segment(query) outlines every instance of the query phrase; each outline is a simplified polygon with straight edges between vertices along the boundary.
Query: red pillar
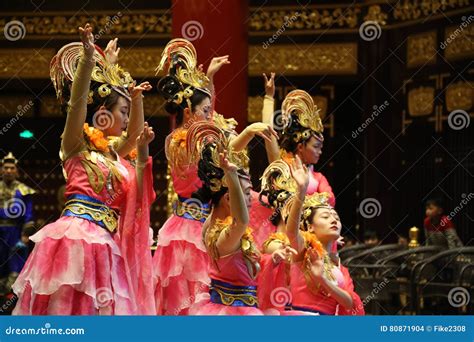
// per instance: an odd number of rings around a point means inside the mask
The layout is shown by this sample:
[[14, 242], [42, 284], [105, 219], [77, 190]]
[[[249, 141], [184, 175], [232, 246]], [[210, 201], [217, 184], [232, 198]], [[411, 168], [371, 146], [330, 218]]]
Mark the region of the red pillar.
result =
[[215, 77], [214, 81], [216, 90], [216, 101], [215, 110], [226, 117], [234, 117], [239, 123], [239, 130], [247, 125], [248, 79], [248, 34], [247, 30], [248, 6], [247, 0], [224, 0], [220, 1], [192, 0], [172, 0], [172, 33], [174, 38], [182, 37], [191, 40], [197, 51], [198, 64], [203, 64], [206, 71], [212, 57], [228, 55], [231, 63], [222, 67]]

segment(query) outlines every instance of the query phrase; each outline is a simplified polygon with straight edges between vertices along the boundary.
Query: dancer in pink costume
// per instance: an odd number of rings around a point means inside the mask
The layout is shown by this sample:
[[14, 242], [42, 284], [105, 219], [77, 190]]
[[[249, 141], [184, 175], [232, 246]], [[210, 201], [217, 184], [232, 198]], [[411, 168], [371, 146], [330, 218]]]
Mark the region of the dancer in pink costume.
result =
[[[153, 130], [143, 124], [142, 91], [152, 88], [147, 82], [136, 86], [131, 77], [118, 66], [110, 64], [110, 58], [95, 45], [91, 26], [87, 24], [84, 28], [79, 28], [82, 42], [69, 44], [62, 48], [51, 62], [51, 74], [58, 96], [68, 108], [60, 153], [67, 182], [66, 187], [67, 203], [60, 218], [42, 229], [30, 238], [36, 244], [13, 288], [19, 298], [13, 314], [28, 315], [111, 315], [150, 314], [155, 313], [151, 286], [151, 257], [148, 243], [149, 207], [155, 196], [152, 184], [151, 160], [148, 156], [148, 144], [154, 137]], [[138, 151], [137, 170], [132, 169], [130, 163], [122, 158], [129, 154], [136, 145]], [[122, 136], [116, 142], [115, 147], [107, 140], [108, 136]], [[97, 127], [89, 127], [86, 120]]]
[[[259, 251], [253, 240], [252, 229], [248, 227], [251, 185], [249, 175], [243, 168], [241, 156], [232, 152], [227, 156], [228, 145], [225, 134], [208, 126], [202, 125], [193, 131], [200, 131], [201, 141], [205, 141], [200, 158], [198, 173], [200, 178], [203, 182], [203, 187], [194, 195], [204, 201], [209, 200], [213, 210], [203, 226], [203, 237], [206, 248], [212, 260], [209, 275], [211, 279], [209, 294], [192, 306], [188, 313], [194, 315], [263, 315], [262, 311], [258, 309], [257, 288], [256, 278], [260, 268], [259, 264], [261, 256]], [[201, 145], [198, 138], [194, 138], [194, 145]]]
[[[264, 123], [274, 124], [274, 122], [279, 125], [282, 130], [279, 140], [272, 138], [271, 142], [266, 144], [267, 155], [270, 162], [278, 160], [282, 160], [289, 164], [293, 163], [295, 156], [298, 156], [310, 171], [310, 177], [308, 190], [308, 194], [319, 192], [325, 192], [329, 194], [329, 202], [334, 208], [335, 204], [335, 197], [331, 187], [324, 175], [322, 173], [314, 171], [314, 166], [319, 160], [322, 150], [324, 140], [323, 133], [324, 128], [319, 114], [319, 110], [315, 104], [311, 96], [306, 92], [302, 90], [295, 90], [288, 93], [283, 102], [281, 112], [274, 118], [273, 112], [267, 109], [262, 112]], [[282, 230], [277, 227], [279, 219], [279, 212], [273, 212], [272, 216], [273, 226], [266, 223], [259, 225], [264, 228], [258, 233], [262, 236], [258, 239], [265, 241], [271, 234]], [[274, 72], [269, 79], [264, 73], [266, 91], [268, 95], [272, 94], [270, 89], [274, 88]], [[268, 207], [268, 201], [264, 197], [268, 195], [261, 192], [262, 203]], [[333, 247], [333, 252], [337, 252], [337, 243], [343, 244], [342, 237]], [[273, 106], [270, 102], [271, 95], [266, 97], [267, 107]]]
[[[329, 204], [329, 193], [316, 193], [306, 196], [310, 175], [297, 156], [295, 161], [290, 167], [291, 173], [297, 185], [296, 194], [285, 204], [288, 208], [290, 218], [286, 226], [286, 231], [290, 244], [298, 253], [292, 260], [290, 276], [291, 302], [291, 314], [349, 315], [364, 315], [364, 308], [359, 296], [355, 293], [353, 283], [348, 271], [332, 251], [332, 246], [340, 236], [341, 224], [338, 214]], [[302, 221], [295, 219], [301, 217]]]

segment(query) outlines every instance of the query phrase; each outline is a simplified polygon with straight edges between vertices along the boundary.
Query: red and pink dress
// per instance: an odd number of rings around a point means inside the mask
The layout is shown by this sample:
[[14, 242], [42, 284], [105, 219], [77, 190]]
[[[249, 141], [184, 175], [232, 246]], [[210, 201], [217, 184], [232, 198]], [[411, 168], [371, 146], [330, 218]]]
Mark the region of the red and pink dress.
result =
[[67, 201], [61, 217], [56, 221], [47, 225], [29, 239], [35, 242], [35, 246], [12, 289], [18, 296], [18, 301], [14, 310], [15, 315], [115, 315], [148, 314], [154, 313], [154, 306], [150, 283], [151, 279], [150, 267], [151, 261], [148, 239], [149, 216], [147, 213], [155, 195], [152, 184], [151, 157], [144, 170], [144, 192], [138, 199], [136, 179], [134, 171], [127, 162], [116, 155], [117, 161], [111, 161], [96, 151], [86, 150], [66, 160], [62, 165], [67, 176], [66, 193]]
[[213, 261], [211, 264], [209, 275], [211, 279], [209, 293], [199, 302], [195, 303], [188, 313], [191, 315], [263, 315], [263, 312], [258, 308], [257, 287], [256, 277], [260, 267], [259, 263], [260, 255], [253, 241], [251, 230], [248, 228], [241, 240], [241, 248], [230, 255], [220, 256], [217, 250], [216, 243], [221, 233], [225, 234], [225, 230], [229, 229], [233, 219], [230, 217], [225, 220], [217, 220], [215, 225], [207, 229], [204, 237], [207, 249]]
[[158, 315], [186, 315], [190, 306], [208, 291], [209, 279], [209, 259], [202, 238], [202, 226], [210, 211], [210, 206], [190, 196], [201, 187], [202, 183], [197, 174], [197, 166], [188, 164], [188, 158], [185, 145], [187, 130], [179, 128], [166, 138], [167, 156], [170, 166], [174, 189], [178, 196], [178, 199], [174, 206], [174, 212], [159, 231], [157, 249], [153, 258], [154, 283], [155, 287], [156, 310]]

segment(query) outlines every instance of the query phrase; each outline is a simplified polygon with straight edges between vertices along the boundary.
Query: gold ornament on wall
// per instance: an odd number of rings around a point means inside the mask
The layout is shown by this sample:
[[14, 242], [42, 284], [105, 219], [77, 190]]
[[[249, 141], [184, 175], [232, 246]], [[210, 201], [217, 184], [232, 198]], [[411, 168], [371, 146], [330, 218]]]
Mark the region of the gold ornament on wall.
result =
[[410, 35], [407, 40], [407, 66], [410, 67], [420, 66], [428, 64], [433, 64], [436, 62], [437, 50], [437, 44], [436, 31], [431, 31], [423, 33], [414, 35]]
[[414, 89], [413, 89], [408, 92], [408, 107], [409, 115], [414, 116], [424, 116], [429, 115], [433, 113], [434, 107], [434, 99], [435, 89], [432, 87], [419, 87]]
[[467, 111], [473, 109], [474, 97], [474, 83], [470, 82], [461, 81], [454, 84], [449, 85], [446, 89], [446, 107], [448, 112], [455, 110], [465, 110]]

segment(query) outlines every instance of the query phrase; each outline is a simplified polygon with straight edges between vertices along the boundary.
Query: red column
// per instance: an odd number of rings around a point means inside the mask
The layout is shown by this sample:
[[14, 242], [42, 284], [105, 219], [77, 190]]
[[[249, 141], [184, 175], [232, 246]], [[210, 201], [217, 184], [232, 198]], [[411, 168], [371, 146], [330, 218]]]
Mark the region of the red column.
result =
[[198, 64], [203, 64], [206, 71], [212, 57], [224, 55], [229, 55], [231, 64], [224, 65], [215, 77], [214, 81], [216, 89], [216, 111], [226, 117], [234, 117], [239, 123], [239, 130], [247, 125], [248, 79], [248, 35], [247, 31], [248, 5], [247, 0], [225, 0], [217, 1], [195, 0], [172, 0], [172, 33], [174, 38], [182, 37], [191, 41], [196, 48], [198, 57]]

